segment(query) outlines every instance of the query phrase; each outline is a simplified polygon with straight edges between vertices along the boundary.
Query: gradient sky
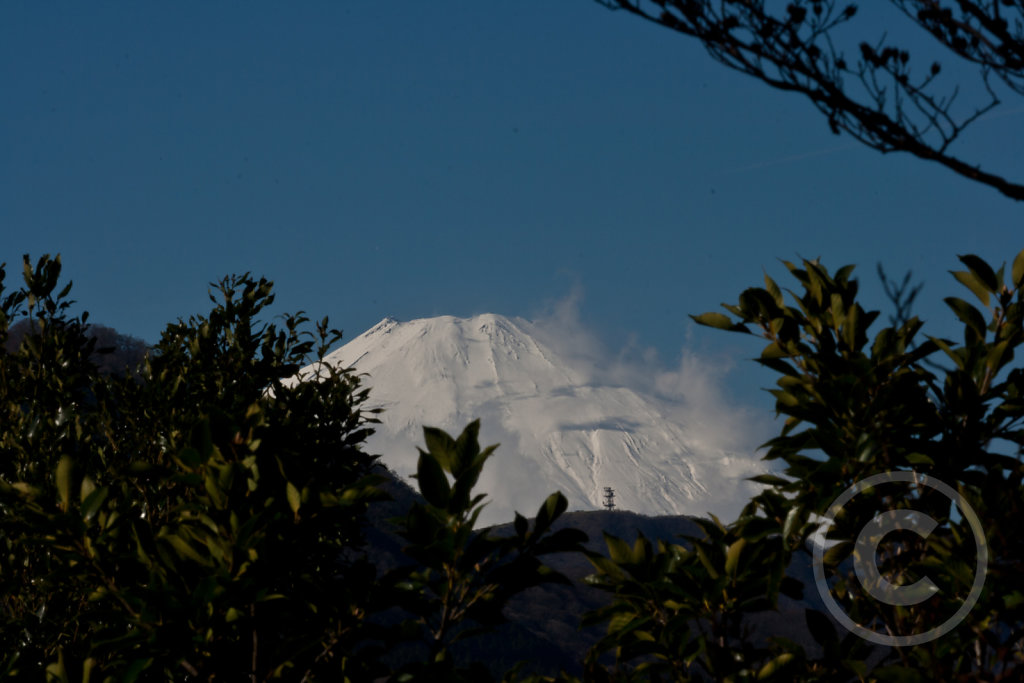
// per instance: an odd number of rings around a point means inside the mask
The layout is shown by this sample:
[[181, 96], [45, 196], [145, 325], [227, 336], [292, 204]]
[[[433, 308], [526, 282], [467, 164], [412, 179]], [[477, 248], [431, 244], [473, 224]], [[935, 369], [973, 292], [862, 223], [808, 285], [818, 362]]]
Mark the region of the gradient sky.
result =
[[[858, 263], [869, 305], [884, 305], [873, 269], [879, 261], [894, 275], [910, 269], [926, 283], [919, 312], [940, 327], [952, 319], [940, 299], [958, 291], [947, 271], [957, 267], [956, 253], [972, 252], [1000, 263], [1020, 250], [1023, 205], [907, 155], [881, 155], [830, 133], [825, 120], [800, 96], [782, 94], [715, 64], [694, 41], [586, 0], [479, 2], [34, 2], [0, 4], [0, 258], [16, 276], [22, 254], [61, 253], [76, 298], [95, 320], [154, 342], [166, 322], [207, 310], [207, 283], [233, 271], [266, 275], [277, 284], [279, 309], [328, 316], [352, 338], [388, 315], [399, 319], [492, 312], [535, 318], [572, 295], [582, 320], [610, 348], [652, 349], [670, 366], [685, 345], [721, 360], [749, 358], [759, 348], [724, 333], [695, 328], [686, 315], [714, 309], [769, 273], [786, 281], [778, 259], [820, 256], [829, 267]], [[1018, 98], [977, 124], [955, 150], [1019, 181], [1024, 180], [1024, 103]], [[729, 380], [740, 393], [769, 383], [748, 362]]]

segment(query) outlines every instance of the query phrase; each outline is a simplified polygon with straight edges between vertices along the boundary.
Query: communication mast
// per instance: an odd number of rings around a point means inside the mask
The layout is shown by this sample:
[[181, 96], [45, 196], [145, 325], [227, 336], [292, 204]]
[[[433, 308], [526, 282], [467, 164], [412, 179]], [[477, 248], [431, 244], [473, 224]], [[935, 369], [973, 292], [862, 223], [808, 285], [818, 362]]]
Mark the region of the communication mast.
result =
[[603, 506], [608, 510], [612, 510], [615, 508], [614, 495], [614, 490], [610, 487], [605, 487], [604, 492], [604, 501]]

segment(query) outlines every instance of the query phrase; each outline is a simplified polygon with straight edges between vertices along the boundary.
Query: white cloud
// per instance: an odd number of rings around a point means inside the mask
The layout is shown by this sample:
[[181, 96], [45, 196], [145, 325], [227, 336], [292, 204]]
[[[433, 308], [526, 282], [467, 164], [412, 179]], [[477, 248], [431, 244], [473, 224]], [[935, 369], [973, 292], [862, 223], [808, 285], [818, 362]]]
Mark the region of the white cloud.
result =
[[727, 390], [726, 377], [737, 369], [736, 359], [725, 354], [701, 353], [684, 345], [680, 347], [678, 360], [672, 364], [663, 363], [655, 348], [641, 346], [634, 336], [618, 352], [607, 348], [581, 320], [580, 310], [584, 297], [583, 288], [576, 284], [566, 296], [550, 304], [534, 321], [536, 336], [562, 357], [571, 361], [575, 371], [585, 376], [590, 383], [623, 386], [644, 394], [657, 396], [692, 436], [708, 449], [753, 454], [774, 432], [773, 416], [750, 404], [745, 404]]

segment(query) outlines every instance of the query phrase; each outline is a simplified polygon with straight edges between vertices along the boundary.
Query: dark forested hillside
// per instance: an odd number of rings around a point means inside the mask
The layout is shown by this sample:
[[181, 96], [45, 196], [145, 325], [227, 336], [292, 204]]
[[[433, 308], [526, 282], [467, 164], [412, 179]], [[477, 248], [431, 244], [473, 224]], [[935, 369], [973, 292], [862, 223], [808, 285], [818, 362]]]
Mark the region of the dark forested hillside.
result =
[[[123, 334], [110, 327], [97, 324], [89, 324], [85, 330], [86, 340], [95, 344], [90, 358], [97, 366], [102, 374], [133, 372], [139, 366], [150, 347], [145, 341], [134, 336]], [[28, 318], [22, 318], [9, 327], [7, 338], [2, 348], [8, 352], [14, 352], [28, 335], [39, 334], [38, 321]]]

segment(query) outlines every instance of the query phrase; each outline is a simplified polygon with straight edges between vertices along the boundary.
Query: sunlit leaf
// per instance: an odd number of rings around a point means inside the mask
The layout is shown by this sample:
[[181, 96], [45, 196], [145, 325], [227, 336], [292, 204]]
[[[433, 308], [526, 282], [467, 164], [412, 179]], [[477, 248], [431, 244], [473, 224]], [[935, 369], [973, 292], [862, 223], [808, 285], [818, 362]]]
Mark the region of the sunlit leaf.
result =
[[421, 451], [417, 466], [417, 480], [421, 493], [428, 502], [438, 508], [447, 508], [450, 499], [451, 489], [447, 478], [433, 450], [429, 453]]
[[708, 312], [697, 315], [692, 315], [691, 318], [698, 324], [719, 329], [730, 330], [734, 326], [729, 317], [721, 313], [715, 312]]
[[299, 490], [290, 482], [286, 482], [286, 497], [293, 514], [297, 515], [301, 504], [301, 496]]
[[1011, 274], [1012, 276], [1014, 287], [1019, 289], [1024, 287], [1024, 249], [1018, 253], [1013, 262]]
[[739, 560], [742, 553], [747, 544], [747, 538], [740, 538], [729, 546], [726, 554], [725, 567], [726, 574], [730, 576], [735, 576], [737, 571]]
[[56, 474], [56, 481], [62, 510], [67, 511], [70, 505], [72, 484], [71, 480], [73, 464], [72, 459], [68, 456], [63, 456], [59, 461]]

